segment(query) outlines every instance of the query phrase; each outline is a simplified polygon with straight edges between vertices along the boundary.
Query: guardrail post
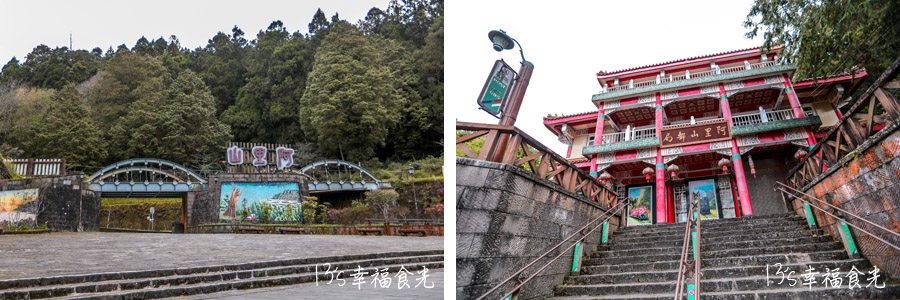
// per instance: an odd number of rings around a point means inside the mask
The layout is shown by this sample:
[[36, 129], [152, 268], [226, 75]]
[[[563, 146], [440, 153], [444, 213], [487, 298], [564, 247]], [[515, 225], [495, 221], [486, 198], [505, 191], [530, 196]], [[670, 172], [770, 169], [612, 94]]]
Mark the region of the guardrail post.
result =
[[842, 243], [850, 258], [859, 258], [860, 256], [852, 235], [846, 222], [844, 219], [839, 219], [839, 231], [841, 238]]
[[573, 259], [572, 272], [580, 272], [581, 260], [583, 243], [579, 240], [577, 240], [575, 245]]
[[601, 243], [605, 244], [608, 240], [608, 220], [606, 221], [604, 221], [602, 231]]
[[808, 226], [809, 224], [810, 229], [816, 229], [816, 226], [814, 214], [812, 212], [810, 205], [807, 201], [803, 201], [804, 209], [806, 217], [808, 221]]

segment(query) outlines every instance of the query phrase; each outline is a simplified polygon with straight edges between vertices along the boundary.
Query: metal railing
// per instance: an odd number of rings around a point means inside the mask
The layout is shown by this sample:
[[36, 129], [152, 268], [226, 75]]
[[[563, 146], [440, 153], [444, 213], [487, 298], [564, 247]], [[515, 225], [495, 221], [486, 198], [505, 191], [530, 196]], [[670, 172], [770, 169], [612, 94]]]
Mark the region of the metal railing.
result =
[[[891, 243], [881, 238], [857, 225], [851, 223], [821, 207], [823, 205], [831, 209], [836, 210], [847, 216], [849, 216], [870, 226], [876, 228], [900, 238], [900, 234], [857, 215], [851, 212], [826, 202], [811, 195], [798, 190], [784, 183], [776, 181], [775, 186], [775, 191], [779, 191], [802, 201], [815, 203], [817, 205], [809, 205], [809, 207], [814, 208], [838, 220], [849, 226], [890, 247], [900, 251], [900, 246]], [[821, 227], [820, 223], [816, 222], [817, 226]], [[813, 201], [803, 200], [808, 199]]]
[[[600, 227], [608, 220], [619, 213], [629, 204], [627, 199], [617, 204], [615, 212], [609, 209], [599, 216], [586, 224], [574, 232], [566, 238], [539, 256], [495, 286], [480, 296], [475, 300], [482, 300], [498, 290], [506, 284], [515, 280], [516, 284], [514, 287], [505, 291], [502, 299], [516, 299], [519, 291], [523, 287], [531, 280], [540, 274], [556, 261], [575, 247], [577, 242], [581, 242]], [[562, 247], [567, 242], [571, 244], [537, 270], [525, 279], [519, 279], [520, 275], [543, 259], [547, 257], [556, 250]], [[593, 224], [593, 226], [590, 230], [585, 232], [585, 230]]]
[[783, 109], [785, 110], [765, 111], [764, 114], [757, 112], [747, 113], [739, 115], [733, 115], [732, 118], [734, 126], [742, 126], [746, 125], [759, 124], [767, 122], [780, 121], [792, 119], [794, 118], [792, 109]]
[[[565, 190], [582, 195], [606, 207], [614, 207], [617, 197], [616, 192], [603, 184], [598, 180], [568, 161], [519, 129], [512, 126], [495, 125], [463, 122], [456, 122], [456, 129], [472, 132], [456, 139], [456, 145], [465, 157], [486, 161], [490, 161], [494, 158], [500, 143], [508, 143], [505, 149], [497, 162], [517, 166], [543, 179], [559, 185]], [[475, 152], [466, 143], [484, 136], [484, 144]], [[510, 139], [501, 141], [501, 134], [508, 134]]]
[[[823, 174], [829, 174], [830, 170], [837, 168], [873, 145], [872, 138], [877, 139], [885, 135], [874, 130], [876, 111], [885, 111], [882, 115], [884, 119], [883, 124], [894, 124], [895, 129], [900, 123], [900, 104], [887, 89], [892, 89], [900, 88], [900, 83], [891, 80], [895, 79], [900, 71], [900, 57], [898, 57], [885, 72], [880, 75], [874, 82], [843, 115], [837, 125], [829, 130], [797, 165], [789, 171], [786, 180], [796, 188], [803, 189], [807, 185], [815, 181]], [[867, 106], [867, 111], [863, 114], [863, 108]]]
[[66, 159], [38, 159], [30, 158], [28, 159], [12, 159], [6, 160], [6, 164], [12, 169], [9, 171], [15, 174], [27, 177], [44, 176], [64, 176], [66, 173]]
[[[687, 284], [693, 284], [693, 288], [687, 287], [688, 294], [693, 296], [693, 299], [700, 299], [700, 292], [701, 288], [700, 281], [700, 244], [701, 240], [699, 208], [699, 198], [695, 198], [690, 201], [688, 212], [690, 216], [685, 225], [685, 230], [682, 247], [681, 257], [679, 264], [678, 276], [676, 281], [675, 300], [681, 300]], [[693, 249], [693, 258], [690, 262], [686, 259], [689, 257], [689, 249]], [[692, 273], [687, 273], [692, 269]]]
[[700, 120], [695, 120], [695, 124], [691, 124], [689, 120], [687, 121], [681, 121], [676, 124], [666, 125], [663, 127], [666, 129], [672, 128], [689, 126], [694, 125], [707, 123], [718, 122], [724, 120], [724, 118], [714, 118], [716, 119]]
[[720, 68], [716, 67], [706, 71], [694, 73], [687, 72], [681, 75], [671, 75], [667, 78], [664, 76], [659, 76], [656, 78], [644, 81], [636, 82], [632, 80], [626, 83], [621, 83], [617, 85], [607, 87], [599, 92], [603, 93], [631, 89], [658, 84], [683, 80], [710, 76], [720, 74], [724, 74], [748, 70], [774, 66], [778, 64], [773, 60], [758, 63], [741, 65], [727, 68]]
[[626, 141], [643, 139], [655, 137], [656, 135], [656, 129], [651, 127], [652, 128], [636, 129], [632, 130], [628, 132], [621, 132], [606, 134], [603, 135], [602, 143], [613, 143]]

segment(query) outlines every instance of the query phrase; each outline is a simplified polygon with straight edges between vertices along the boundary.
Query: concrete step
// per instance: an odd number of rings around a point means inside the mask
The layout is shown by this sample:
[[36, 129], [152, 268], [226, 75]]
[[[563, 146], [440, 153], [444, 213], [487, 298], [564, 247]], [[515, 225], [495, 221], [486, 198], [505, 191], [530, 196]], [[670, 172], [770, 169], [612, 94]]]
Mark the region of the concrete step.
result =
[[[54, 297], [64, 297], [73, 295], [182, 286], [196, 284], [274, 277], [289, 275], [322, 272], [322, 268], [327, 268], [326, 263], [341, 270], [349, 270], [358, 267], [369, 268], [390, 265], [407, 265], [412, 266], [425, 265], [443, 261], [442, 251], [420, 251], [385, 253], [279, 261], [208, 267], [202, 267], [173, 270], [157, 270], [134, 272], [127, 272], [117, 275], [110, 273], [44, 278], [46, 280], [25, 279], [5, 281], [5, 289], [0, 290], [0, 299], [34, 299]], [[295, 265], [285, 265], [293, 262], [302, 262]]]
[[[776, 230], [780, 231], [799, 230], [806, 228], [804, 222], [786, 221], [769, 222], [765, 223], [750, 225], [733, 224], [729, 226], [719, 226], [715, 227], [706, 225], [701, 223], [701, 232], [706, 233], [710, 233], [731, 232], [745, 230], [753, 230], [757, 231], [764, 230]], [[681, 228], [676, 228], [661, 230], [652, 229], [648, 230], [640, 230], [632, 231], [622, 230], [617, 232], [612, 236], [619, 237], [662, 237], [675, 235], [682, 236], [686, 229], [682, 226]]]
[[[762, 217], [750, 217], [712, 220], [701, 220], [701, 226], [719, 227], [737, 224], [749, 225], [788, 221], [797, 221], [806, 222], [806, 219], [792, 213], [791, 214], [777, 215], [770, 215]], [[673, 223], [646, 225], [632, 226], [621, 229], [624, 231], [665, 230], [683, 230], [685, 223], [681, 222], [679, 223]]]
[[[867, 299], [897, 299], [900, 294], [900, 285], [894, 284], [888, 284], [883, 288], [856, 288], [852, 290], [848, 289], [845, 285], [839, 288], [825, 287], [816, 287], [812, 289], [775, 289], [752, 291], [714, 292], [703, 292], [701, 296], [704, 300], [708, 299], [717, 300], [756, 299]], [[546, 298], [550, 300], [598, 300], [619, 299], [642, 300], [671, 300], [674, 296], [674, 286], [673, 291], [666, 293], [657, 293], [653, 294], [643, 293], [587, 296], [589, 295], [565, 296]]]
[[[316, 282], [324, 283], [329, 281], [331, 275], [320, 273], [312, 273], [296, 274], [252, 279], [236, 280], [211, 283], [203, 283], [172, 287], [164, 287], [131, 291], [118, 291], [85, 295], [74, 295], [62, 298], [50, 298], [57, 299], [101, 300], [122, 299], [149, 299], [175, 297], [222, 292], [232, 290], [240, 290], [271, 287]], [[409, 265], [394, 265], [378, 266], [379, 269], [386, 269], [390, 273], [397, 273], [403, 266], [407, 270], [421, 270], [424, 265], [430, 271], [443, 268], [443, 261], [435, 262], [421, 263]], [[345, 286], [353, 281], [352, 275], [354, 271], [344, 274]], [[364, 271], [369, 273], [366, 277], [366, 284], [370, 284], [371, 269]], [[332, 282], [333, 285], [340, 282]], [[412, 286], [416, 282], [411, 282]]]
[[356, 260], [413, 256], [443, 255], [443, 250], [418, 250], [416, 251], [390, 252], [366, 254], [319, 257], [270, 261], [263, 261], [238, 264], [203, 266], [184, 268], [135, 271], [100, 273], [16, 279], [0, 280], [0, 291], [16, 288], [69, 284], [113, 280], [123, 280], [206, 273], [249, 270], [272, 267], [311, 264], [320, 264]]
[[[701, 269], [701, 278], [707, 280], [740, 277], [762, 276], [768, 274], [774, 276], [780, 269], [786, 273], [793, 271], [798, 275], [810, 267], [823, 272], [827, 269], [838, 269], [848, 271], [854, 266], [859, 270], [868, 270], [872, 267], [866, 259], [855, 259], [853, 260], [845, 260], [810, 262], [793, 264], [754, 266], [732, 266], [716, 268], [707, 268]], [[644, 271], [603, 274], [587, 274], [570, 276], [565, 280], [566, 284], [575, 285], [616, 284], [625, 283], [675, 281], [677, 277], [677, 268], [664, 271], [644, 272]]]
[[[786, 264], [840, 260], [848, 259], [846, 252], [842, 250], [835, 250], [812, 253], [803, 253], [779, 254], [738, 257], [733, 257], [710, 259], [701, 259], [701, 268], [711, 268], [735, 266], [756, 266], [769, 264], [773, 265], [777, 263]], [[635, 272], [649, 272], [677, 270], [678, 266], [679, 260], [664, 261], [644, 263], [633, 263], [613, 265], [591, 265], [585, 264], [582, 268], [582, 274], [601, 274]]]
[[[704, 295], [711, 293], [758, 293], [762, 291], [779, 292], [795, 292], [817, 290], [821, 288], [826, 288], [822, 282], [825, 278], [820, 275], [815, 277], [816, 282], [811, 289], [801, 283], [805, 277], [795, 274], [789, 278], [796, 279], [794, 287], [790, 285], [792, 281], [786, 280], [782, 281], [781, 276], [771, 276], [767, 279], [765, 275], [759, 276], [717, 279], [702, 279], [701, 285]], [[639, 294], [661, 294], [656, 297], [666, 295], [671, 299], [675, 290], [675, 280], [669, 281], [647, 282], [637, 282], [618, 284], [564, 285], [557, 286], [554, 291], [557, 296], [573, 296], [586, 295], [590, 296], [601, 295], [617, 295], [620, 299], [631, 298], [627, 295]], [[870, 274], [859, 275], [859, 282], [862, 288], [866, 288]], [[848, 282], [845, 277], [841, 287], [848, 290]], [[892, 288], [888, 290], [896, 291], [898, 284], [891, 284]], [[883, 283], [883, 274], [879, 274], [879, 284]], [[842, 270], [842, 275], [846, 275], [846, 270]], [[867, 289], [876, 290], [872, 286]], [[777, 299], [788, 299], [786, 298], [773, 298]], [[869, 270], [860, 270], [864, 272]]]
[[[729, 242], [717, 243], [701, 243], [701, 252], [727, 250], [771, 246], [797, 244], [820, 243], [834, 242], [832, 238], [827, 236], [818, 236], [816, 237], [807, 237], [776, 239], [770, 239], [741, 240]], [[591, 257], [612, 257], [635, 256], [645, 255], [653, 253], [680, 253], [682, 250], [682, 241], [678, 241], [675, 245], [652, 243], [645, 244], [645, 248], [631, 247], [625, 249], [621, 249], [616, 245], [609, 246], [610, 249], [595, 252]]]
[[[736, 227], [729, 230], [723, 230], [711, 231], [701, 227], [702, 238], [731, 237], [742, 235], [759, 235], [777, 232], [783, 232], [806, 231], [811, 229], [803, 227], [786, 226], [788, 227], [764, 227], [744, 228]], [[645, 241], [649, 240], [658, 241], [673, 241], [682, 240], [684, 236], [684, 231], [664, 234], [660, 233], [637, 235], [639, 234], [629, 235], [613, 235], [610, 239], [611, 244], [621, 242], [626, 243], [641, 240]], [[814, 229], [815, 234], [820, 234], [818, 229]]]
[[[777, 254], [804, 253], [844, 249], [842, 245], [836, 242], [829, 242], [827, 243], [795, 244], [796, 245], [774, 246], [757, 247], [742, 249], [736, 249], [713, 251], [705, 251], [701, 250], [701, 259], [703, 260], [741, 256], [753, 256]], [[648, 262], [679, 261], [681, 253], [679, 251], [674, 253], [647, 254], [638, 256], [607, 256], [588, 259], [584, 261], [585, 265], [611, 265], [628, 264], [638, 262]]]
[[[821, 230], [803, 230], [783, 232], [745, 233], [729, 236], [714, 236], [710, 237], [701, 231], [701, 240], [702, 244], [711, 244], [738, 241], [744, 241], [774, 239], [784, 239], [823, 236]], [[634, 249], [647, 247], [648, 243], [648, 239], [644, 238], [624, 239], [619, 239], [615, 237], [606, 244], [599, 245], [597, 251], [601, 251], [613, 249]], [[668, 246], [676, 246], [680, 247], [683, 241], [683, 235], [679, 235], [679, 239], [652, 239], [652, 245], [661, 247]]]

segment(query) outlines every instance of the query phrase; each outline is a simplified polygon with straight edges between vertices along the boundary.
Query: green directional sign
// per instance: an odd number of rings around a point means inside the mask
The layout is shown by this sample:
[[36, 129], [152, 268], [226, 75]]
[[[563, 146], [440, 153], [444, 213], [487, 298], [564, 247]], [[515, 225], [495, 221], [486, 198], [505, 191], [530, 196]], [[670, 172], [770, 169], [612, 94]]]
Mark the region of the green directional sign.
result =
[[506, 64], [503, 60], [497, 60], [492, 68], [478, 99], [479, 105], [482, 109], [495, 116], [499, 115], [502, 109], [506, 99], [511, 89], [512, 82], [517, 75], [510, 66]]

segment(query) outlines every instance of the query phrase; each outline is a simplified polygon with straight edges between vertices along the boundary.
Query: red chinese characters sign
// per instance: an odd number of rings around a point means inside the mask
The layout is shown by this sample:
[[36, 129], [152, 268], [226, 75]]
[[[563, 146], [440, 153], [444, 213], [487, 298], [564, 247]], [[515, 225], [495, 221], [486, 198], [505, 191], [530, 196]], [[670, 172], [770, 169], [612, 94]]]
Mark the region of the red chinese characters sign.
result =
[[660, 137], [660, 147], [671, 147], [684, 145], [727, 140], [732, 138], [730, 129], [726, 120], [704, 123], [700, 124], [669, 128], [663, 128]]

